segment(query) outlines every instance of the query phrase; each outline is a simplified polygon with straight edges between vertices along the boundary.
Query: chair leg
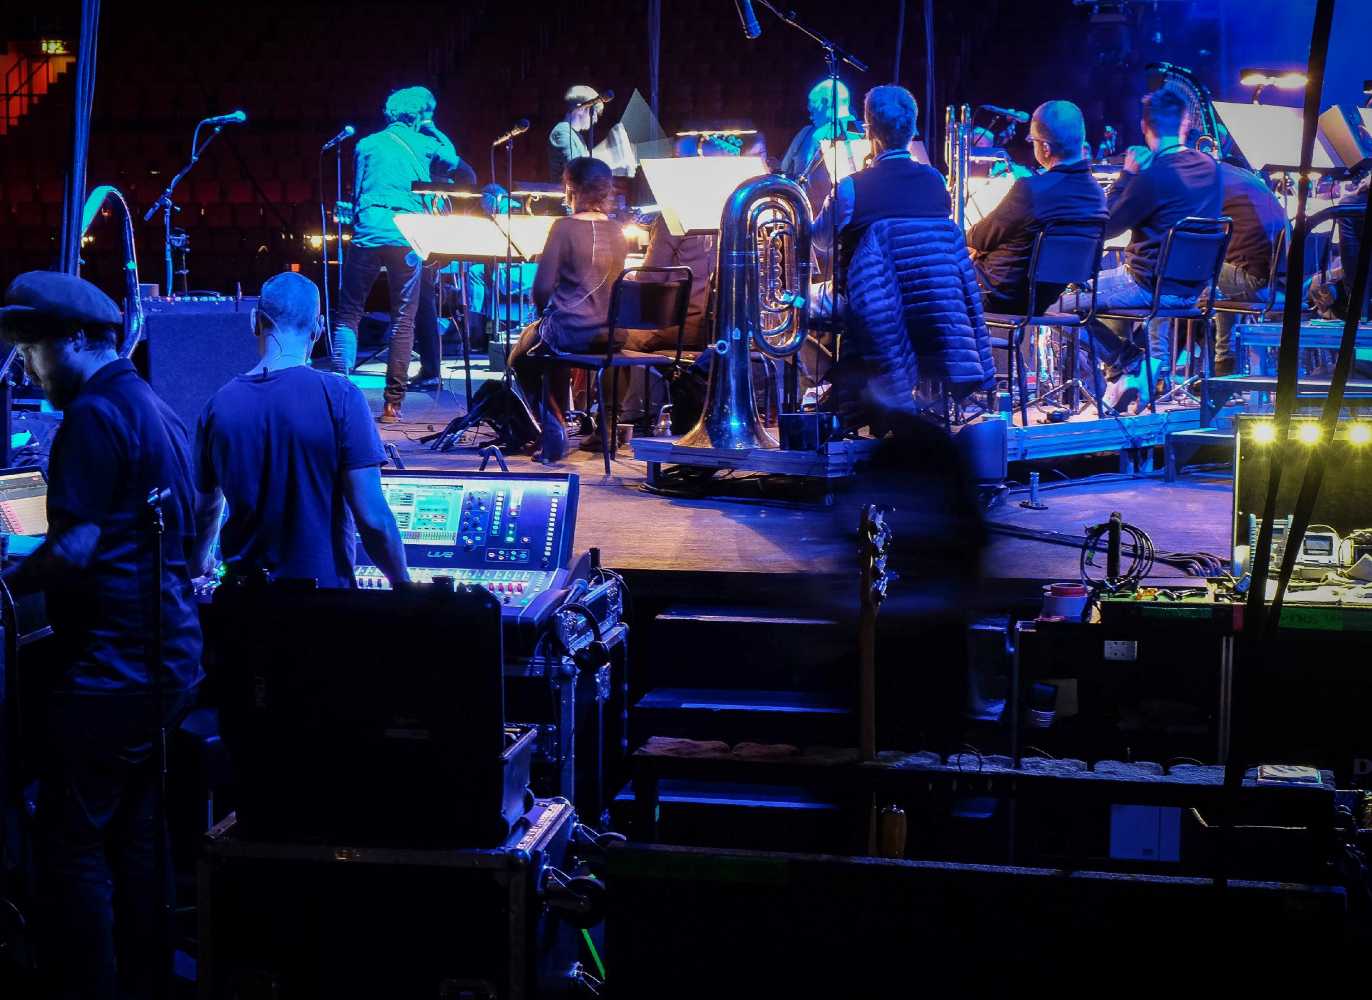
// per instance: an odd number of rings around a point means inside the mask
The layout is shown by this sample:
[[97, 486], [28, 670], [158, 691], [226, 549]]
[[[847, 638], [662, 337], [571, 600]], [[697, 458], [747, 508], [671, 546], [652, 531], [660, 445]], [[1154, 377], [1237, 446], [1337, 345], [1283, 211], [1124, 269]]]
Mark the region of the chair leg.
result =
[[[610, 438], [610, 453], [612, 458], [617, 457], [618, 428], [620, 413], [620, 402], [619, 397], [618, 374], [614, 369], [609, 369], [611, 385], [611, 398], [610, 419], [612, 430]], [[632, 368], [627, 370], [632, 378]]]
[[1153, 361], [1151, 351], [1151, 324], [1145, 321], [1144, 328], [1145, 374], [1147, 390], [1149, 395], [1149, 402], [1148, 407], [1151, 413], [1156, 413]]
[[1022, 346], [1024, 327], [1020, 326], [1013, 330], [1011, 357], [1017, 365], [1020, 396], [1021, 425], [1025, 428], [1029, 427], [1027, 413], [1027, 378], [1024, 359], [1021, 352]]
[[616, 431], [612, 424], [607, 426], [607, 410], [604, 389], [604, 380], [605, 368], [597, 369], [597, 392], [599, 403], [599, 422], [604, 470], [607, 477], [611, 474], [611, 448], [612, 438]]

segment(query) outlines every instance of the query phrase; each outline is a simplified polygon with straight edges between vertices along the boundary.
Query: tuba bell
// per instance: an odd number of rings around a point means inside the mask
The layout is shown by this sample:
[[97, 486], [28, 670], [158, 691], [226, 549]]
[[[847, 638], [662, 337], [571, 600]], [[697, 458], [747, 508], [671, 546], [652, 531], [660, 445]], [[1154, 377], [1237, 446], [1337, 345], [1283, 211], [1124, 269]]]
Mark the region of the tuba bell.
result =
[[778, 448], [778, 442], [760, 421], [752, 386], [751, 357], [753, 350], [777, 359], [795, 354], [805, 344], [807, 329], [812, 217], [807, 197], [797, 182], [771, 173], [744, 181], [729, 197], [722, 215], [717, 273], [718, 293], [712, 349], [718, 355], [712, 359], [702, 416], [695, 426], [675, 443], [679, 446], [739, 451]]

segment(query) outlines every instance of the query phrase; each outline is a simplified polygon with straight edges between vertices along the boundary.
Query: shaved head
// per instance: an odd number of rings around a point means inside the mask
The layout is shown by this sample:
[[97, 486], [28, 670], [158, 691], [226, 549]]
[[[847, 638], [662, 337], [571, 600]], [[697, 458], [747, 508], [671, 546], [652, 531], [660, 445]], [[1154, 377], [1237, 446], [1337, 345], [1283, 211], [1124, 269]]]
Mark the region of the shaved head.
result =
[[1033, 120], [1037, 127], [1034, 131], [1046, 141], [1054, 159], [1064, 161], [1074, 161], [1081, 158], [1085, 137], [1085, 125], [1081, 110], [1072, 102], [1061, 100], [1044, 102], [1034, 111]]
[[277, 330], [309, 335], [314, 333], [320, 310], [320, 298], [318, 288], [311, 280], [298, 273], [287, 271], [274, 276], [263, 284], [257, 308]]

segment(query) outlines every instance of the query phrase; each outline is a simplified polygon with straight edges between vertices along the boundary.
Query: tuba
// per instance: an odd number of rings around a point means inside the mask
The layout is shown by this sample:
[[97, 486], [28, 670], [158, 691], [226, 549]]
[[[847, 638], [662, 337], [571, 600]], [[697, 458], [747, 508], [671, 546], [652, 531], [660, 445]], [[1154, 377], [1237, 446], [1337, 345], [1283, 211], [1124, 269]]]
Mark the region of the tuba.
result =
[[722, 214], [718, 264], [718, 292], [712, 360], [702, 415], [696, 426], [675, 443], [679, 446], [735, 451], [778, 448], [778, 442], [759, 420], [752, 386], [751, 355], [754, 350], [777, 359], [795, 354], [805, 344], [807, 329], [812, 217], [807, 197], [797, 183], [780, 175], [767, 174], [745, 181], [730, 195]]
[[81, 235], [83, 239], [106, 201], [111, 200], [117, 205], [123, 224], [123, 239], [125, 255], [124, 271], [126, 300], [124, 318], [124, 335], [121, 356], [130, 357], [142, 336], [144, 319], [139, 282], [132, 216], [124, 196], [113, 186], [103, 185], [94, 189], [88, 197], [82, 211]]

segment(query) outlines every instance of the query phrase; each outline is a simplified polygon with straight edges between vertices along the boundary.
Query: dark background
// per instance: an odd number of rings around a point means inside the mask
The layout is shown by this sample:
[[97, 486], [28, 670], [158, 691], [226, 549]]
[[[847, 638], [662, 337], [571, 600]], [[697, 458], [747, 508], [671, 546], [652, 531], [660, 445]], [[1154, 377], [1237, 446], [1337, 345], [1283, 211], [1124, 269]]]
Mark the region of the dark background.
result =
[[[193, 288], [255, 291], [265, 276], [292, 265], [314, 274], [319, 264], [305, 237], [319, 231], [319, 146], [348, 122], [364, 134], [380, 125], [381, 102], [395, 87], [423, 83], [439, 97], [438, 121], [487, 181], [490, 140], [518, 117], [532, 118], [534, 128], [516, 145], [515, 178], [546, 181], [545, 136], [561, 114], [561, 94], [573, 82], [614, 89], [619, 96], [606, 118], [616, 122], [634, 88], [650, 97], [645, 0], [579, 0], [575, 3], [447, 2], [379, 3], [247, 0], [230, 5], [105, 0], [100, 45], [88, 184], [115, 183], [141, 214], [185, 160], [196, 119], [243, 107], [249, 124], [226, 130], [178, 190], [178, 225], [190, 234]], [[1161, 0], [1145, 3], [1080, 5], [1067, 0], [933, 0], [934, 108], [925, 107], [926, 43], [922, 0], [907, 0], [902, 55], [896, 67], [900, 0], [795, 1], [797, 15], [868, 61], [870, 73], [843, 70], [857, 106], [866, 88], [896, 78], [915, 92], [936, 161], [944, 105], [990, 103], [1030, 110], [1046, 98], [1068, 98], [1083, 106], [1093, 144], [1107, 122], [1119, 128], [1125, 143], [1135, 141], [1145, 63], [1162, 59], [1194, 68], [1221, 98], [1248, 99], [1236, 80], [1241, 66], [1303, 66], [1314, 0]], [[746, 119], [762, 130], [776, 158], [806, 120], [805, 94], [825, 73], [819, 47], [758, 8], [764, 35], [752, 43], [744, 38], [731, 0], [663, 0], [659, 113], [667, 132], [701, 122]], [[61, 211], [61, 179], [69, 154], [73, 72], [67, 72], [0, 142], [0, 279], [52, 262]], [[1355, 100], [1371, 67], [1372, 2], [1341, 0], [1325, 102]], [[44, 38], [78, 39], [79, 5], [71, 1], [0, 13], [0, 43], [22, 46]], [[97, 221], [86, 255], [88, 276], [116, 288], [120, 253], [117, 228]], [[138, 223], [141, 273], [146, 282], [160, 279], [161, 226]], [[1295, 103], [1300, 95], [1270, 93], [1271, 100]]]

